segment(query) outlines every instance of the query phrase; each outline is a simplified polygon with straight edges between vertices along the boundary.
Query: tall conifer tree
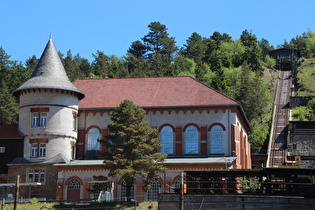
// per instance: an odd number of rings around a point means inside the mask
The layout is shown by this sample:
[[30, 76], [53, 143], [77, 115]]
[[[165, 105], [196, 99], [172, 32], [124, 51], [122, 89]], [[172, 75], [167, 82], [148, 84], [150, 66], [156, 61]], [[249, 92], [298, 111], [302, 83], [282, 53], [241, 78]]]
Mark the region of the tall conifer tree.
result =
[[146, 113], [140, 106], [136, 106], [131, 100], [124, 100], [121, 104], [117, 106], [115, 110], [110, 117], [112, 122], [108, 127], [110, 132], [105, 141], [101, 141], [107, 148], [107, 152], [103, 153], [105, 158], [104, 163], [105, 168], [109, 170], [109, 175], [114, 176], [118, 174], [122, 176], [127, 183], [126, 190], [126, 196], [130, 199], [132, 183], [134, 182], [135, 178], [142, 178], [144, 182], [143, 189], [145, 191], [149, 189], [148, 181], [153, 178], [156, 173], [163, 172], [165, 169], [162, 164], [167, 155], [159, 152], [159, 151], [162, 146], [157, 137], [157, 130], [149, 127], [148, 122], [145, 117]]

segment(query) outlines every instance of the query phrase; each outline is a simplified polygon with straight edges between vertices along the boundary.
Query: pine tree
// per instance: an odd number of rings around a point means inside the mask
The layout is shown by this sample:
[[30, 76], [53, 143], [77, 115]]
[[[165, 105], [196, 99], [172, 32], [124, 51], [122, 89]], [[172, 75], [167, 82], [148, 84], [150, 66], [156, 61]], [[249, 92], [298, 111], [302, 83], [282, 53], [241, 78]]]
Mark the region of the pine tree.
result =
[[149, 127], [148, 122], [145, 117], [146, 113], [140, 106], [136, 106], [132, 101], [126, 99], [121, 104], [116, 107], [115, 111], [111, 114], [110, 118], [112, 122], [108, 127], [111, 135], [106, 136], [106, 140], [101, 141], [107, 148], [107, 152], [103, 153], [105, 158], [104, 163], [105, 168], [109, 170], [109, 176], [121, 175], [125, 180], [127, 184], [126, 191], [127, 198], [130, 198], [131, 192], [131, 186], [136, 177], [142, 177], [144, 181], [143, 190], [145, 191], [149, 189], [148, 181], [153, 178], [156, 173], [163, 172], [165, 169], [162, 164], [167, 155], [159, 152], [159, 151], [162, 146], [157, 137], [157, 130]]

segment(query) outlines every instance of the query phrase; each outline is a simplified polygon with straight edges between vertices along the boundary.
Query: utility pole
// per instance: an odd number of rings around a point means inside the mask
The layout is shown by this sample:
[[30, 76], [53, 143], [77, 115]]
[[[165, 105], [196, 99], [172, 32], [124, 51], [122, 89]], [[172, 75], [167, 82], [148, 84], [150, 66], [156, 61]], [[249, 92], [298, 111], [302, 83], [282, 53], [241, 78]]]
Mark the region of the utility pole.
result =
[[17, 176], [16, 185], [15, 193], [14, 202], [14, 210], [17, 210], [17, 204], [19, 195], [19, 191], [20, 179], [20, 175]]
[[[14, 210], [17, 210], [17, 205], [19, 197], [19, 190], [20, 186], [37, 186], [41, 185], [41, 183], [35, 182], [24, 183], [20, 183], [20, 175], [18, 175], [15, 183], [2, 183], [1, 182], [0, 187], [13, 187], [15, 186], [14, 204]], [[2, 205], [4, 205], [5, 200], [3, 197], [3, 200]], [[2, 208], [4, 208], [3, 206]], [[3, 194], [4, 196], [4, 193]]]
[[180, 172], [180, 210], [184, 210], [184, 183], [183, 172]]

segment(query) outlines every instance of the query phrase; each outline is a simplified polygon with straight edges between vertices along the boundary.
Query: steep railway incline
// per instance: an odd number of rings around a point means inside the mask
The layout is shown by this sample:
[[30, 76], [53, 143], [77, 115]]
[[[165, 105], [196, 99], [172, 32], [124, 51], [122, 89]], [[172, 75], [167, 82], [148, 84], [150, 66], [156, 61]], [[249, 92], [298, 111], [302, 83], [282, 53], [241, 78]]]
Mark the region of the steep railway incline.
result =
[[274, 103], [273, 117], [271, 130], [268, 148], [268, 152], [267, 167], [277, 167], [285, 162], [286, 158], [287, 133], [287, 129], [289, 120], [289, 115], [290, 111], [289, 106], [290, 95], [291, 81], [290, 77], [292, 71], [289, 70], [285, 71], [280, 71], [276, 95]]

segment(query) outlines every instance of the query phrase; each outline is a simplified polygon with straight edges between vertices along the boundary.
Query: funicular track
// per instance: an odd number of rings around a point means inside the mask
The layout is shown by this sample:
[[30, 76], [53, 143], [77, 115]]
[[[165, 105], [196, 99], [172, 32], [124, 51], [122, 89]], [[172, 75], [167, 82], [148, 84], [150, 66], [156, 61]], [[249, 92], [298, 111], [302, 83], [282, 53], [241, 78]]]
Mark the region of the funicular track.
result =
[[291, 75], [291, 71], [290, 70], [286, 71], [280, 71], [279, 78], [276, 95], [274, 105], [274, 111], [272, 124], [269, 143], [268, 150], [268, 154], [267, 167], [277, 167], [281, 165], [285, 162], [286, 158], [287, 134], [287, 127], [289, 120], [289, 105], [290, 95], [291, 81], [290, 79]]

